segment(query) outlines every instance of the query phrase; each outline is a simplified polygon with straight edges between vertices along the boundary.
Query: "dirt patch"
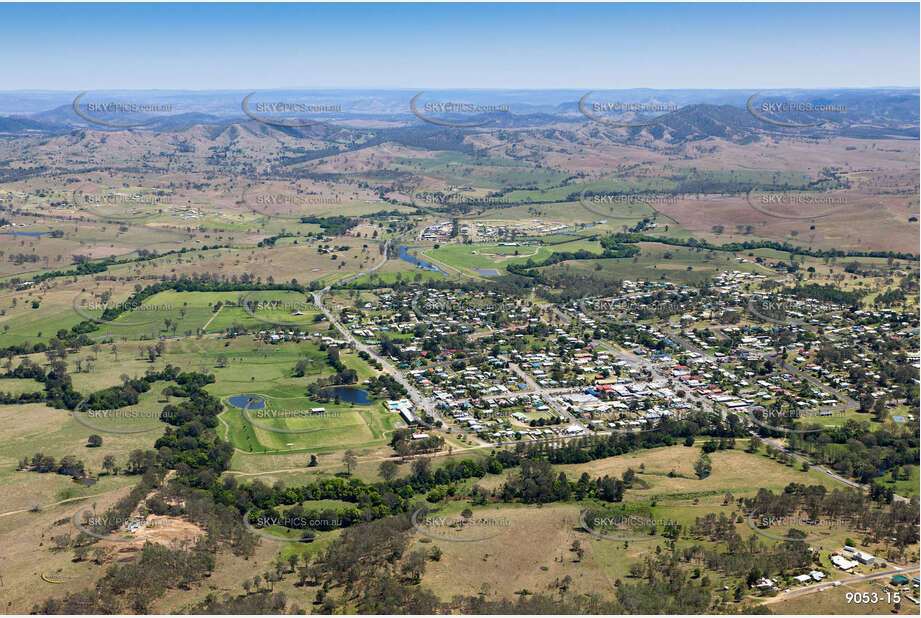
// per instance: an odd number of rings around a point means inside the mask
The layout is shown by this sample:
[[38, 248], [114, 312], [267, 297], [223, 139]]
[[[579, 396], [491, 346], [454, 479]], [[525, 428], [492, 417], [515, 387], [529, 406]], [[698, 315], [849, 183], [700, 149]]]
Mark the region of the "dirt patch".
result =
[[133, 248], [123, 247], [95, 247], [84, 250], [81, 250], [79, 253], [93, 259], [97, 259], [111, 257], [121, 255], [132, 252]]
[[142, 519], [132, 519], [131, 530], [126, 532], [124, 528], [113, 535], [124, 534], [126, 541], [105, 541], [106, 546], [115, 549], [111, 559], [119, 561], [140, 550], [146, 542], [156, 543], [174, 549], [191, 548], [201, 537], [205, 536], [205, 531], [195, 524], [181, 517], [160, 516], [151, 514]]

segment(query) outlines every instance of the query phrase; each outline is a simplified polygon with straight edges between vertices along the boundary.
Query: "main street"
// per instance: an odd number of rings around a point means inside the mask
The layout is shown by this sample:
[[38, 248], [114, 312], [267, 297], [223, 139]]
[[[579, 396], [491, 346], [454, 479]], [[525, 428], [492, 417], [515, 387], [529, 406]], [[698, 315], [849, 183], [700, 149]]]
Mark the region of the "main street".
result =
[[[357, 350], [364, 352], [380, 364], [384, 371], [396, 380], [407, 392], [416, 409], [417, 416], [424, 414], [441, 422], [443, 426], [447, 427], [448, 423], [430, 399], [426, 397], [386, 358], [379, 354], [371, 347], [358, 340], [337, 318], [324, 304], [323, 297], [331, 288], [331, 284], [313, 293], [314, 302], [327, 319], [341, 334], [346, 341]], [[341, 280], [337, 284], [341, 285], [378, 270], [388, 261], [391, 243], [398, 238], [385, 241], [383, 255], [384, 259], [371, 268]], [[459, 432], [479, 444], [487, 444], [476, 436], [459, 430]]]

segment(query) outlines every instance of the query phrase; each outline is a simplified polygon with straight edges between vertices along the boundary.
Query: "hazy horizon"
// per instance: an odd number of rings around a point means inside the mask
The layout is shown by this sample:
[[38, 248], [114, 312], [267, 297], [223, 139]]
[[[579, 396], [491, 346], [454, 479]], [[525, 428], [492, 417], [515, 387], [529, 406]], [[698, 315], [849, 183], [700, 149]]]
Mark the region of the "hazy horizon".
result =
[[0, 13], [6, 26], [0, 52], [18, 60], [0, 68], [4, 91], [162, 90], [345, 89], [567, 89], [617, 90], [627, 88], [674, 89], [730, 89], [919, 87], [919, 4], [898, 3], [760, 4], [728, 3], [679, 5], [670, 3], [572, 4], [543, 3], [347, 4], [69, 4], [3, 4]]

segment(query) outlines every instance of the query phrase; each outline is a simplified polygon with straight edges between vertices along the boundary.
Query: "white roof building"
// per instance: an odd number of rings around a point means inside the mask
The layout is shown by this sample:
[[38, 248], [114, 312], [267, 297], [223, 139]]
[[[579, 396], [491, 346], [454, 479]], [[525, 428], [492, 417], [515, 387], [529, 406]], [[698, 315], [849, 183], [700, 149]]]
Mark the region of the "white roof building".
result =
[[839, 555], [833, 555], [830, 559], [833, 564], [837, 567], [843, 570], [849, 570], [857, 566], [860, 564], [856, 561], [847, 560], [847, 559]]

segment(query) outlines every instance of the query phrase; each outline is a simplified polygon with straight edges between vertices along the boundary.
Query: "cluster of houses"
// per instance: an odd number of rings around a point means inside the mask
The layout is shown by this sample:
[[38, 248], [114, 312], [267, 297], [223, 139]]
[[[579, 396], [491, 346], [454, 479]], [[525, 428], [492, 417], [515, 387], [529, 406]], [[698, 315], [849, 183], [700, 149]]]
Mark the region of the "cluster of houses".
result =
[[261, 330], [254, 334], [254, 340], [275, 344], [293, 341], [308, 341], [312, 340], [321, 341], [329, 345], [345, 345], [345, 341], [322, 336], [318, 332], [311, 335], [305, 332], [298, 330], [268, 329], [270, 330]]
[[[829, 557], [832, 564], [840, 570], [851, 573], [854, 568], [860, 565], [869, 565], [875, 563], [877, 558], [867, 553], [845, 545], [840, 553], [834, 554]], [[810, 570], [809, 572], [794, 576], [793, 580], [802, 585], [806, 585], [823, 581], [827, 576], [824, 572], [817, 570]], [[776, 588], [778, 582], [769, 578], [760, 578], [752, 587], [761, 590]], [[839, 581], [834, 583], [839, 586]]]
[[420, 234], [420, 239], [425, 240], [439, 242], [445, 242], [450, 240], [453, 229], [453, 225], [451, 221], [445, 221], [441, 222], [438, 222], [425, 227]]
[[676, 394], [661, 381], [638, 382], [630, 378], [620, 378], [618, 383], [611, 383], [611, 379], [605, 379], [603, 384], [596, 382], [595, 386], [587, 388], [583, 392], [562, 395], [562, 399], [567, 402], [574, 413], [581, 416], [597, 429], [601, 429], [603, 424], [612, 429], [635, 429], [668, 417], [678, 417], [682, 411], [691, 408], [690, 404], [676, 398]]
[[[826, 575], [823, 571], [811, 570], [809, 572], [792, 577], [796, 582], [802, 585], [823, 581]], [[777, 585], [777, 581], [770, 578], [762, 577], [755, 582], [752, 587], [761, 590], [775, 589]]]
[[[845, 545], [840, 553], [834, 554], [829, 557], [832, 564], [840, 570], [851, 573], [854, 568], [860, 565], [868, 565], [876, 563], [876, 558], [868, 553], [858, 550], [853, 547]], [[823, 581], [827, 576], [823, 571], [811, 570], [809, 572], [794, 576], [793, 580], [802, 585]], [[778, 583], [774, 580], [769, 578], [761, 578], [752, 586], [760, 590], [774, 589]], [[840, 585], [837, 581], [834, 585]]]
[[849, 571], [861, 564], [867, 565], [872, 564], [876, 561], [875, 557], [865, 552], [858, 550], [853, 547], [845, 545], [841, 554], [835, 554], [830, 557], [831, 562], [838, 568], [844, 571]]
[[511, 393], [526, 387], [515, 375], [511, 369], [505, 366], [505, 362], [493, 356], [489, 356], [480, 359], [474, 364], [469, 365], [458, 371], [453, 370], [446, 364], [430, 367], [407, 370], [406, 375], [423, 391], [431, 394], [439, 407], [450, 408], [458, 406], [460, 401], [466, 400], [473, 392], [474, 398], [482, 396], [499, 396]]
[[[383, 294], [375, 305], [369, 303], [350, 311], [347, 306], [343, 322], [354, 335], [369, 345], [376, 345], [382, 333], [398, 334], [413, 333], [420, 322], [430, 326], [427, 335], [444, 335], [457, 332], [467, 333], [495, 326], [489, 320], [489, 314], [499, 312], [505, 320], [526, 322], [531, 318], [528, 306], [513, 301], [506, 305], [501, 304], [501, 297], [493, 292], [470, 293], [447, 291], [426, 290], [425, 292], [413, 295]], [[406, 351], [416, 350], [425, 355], [420, 348], [423, 340], [411, 340], [403, 346]]]

